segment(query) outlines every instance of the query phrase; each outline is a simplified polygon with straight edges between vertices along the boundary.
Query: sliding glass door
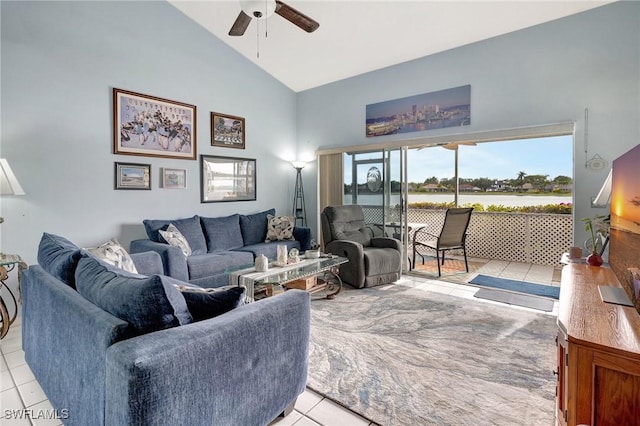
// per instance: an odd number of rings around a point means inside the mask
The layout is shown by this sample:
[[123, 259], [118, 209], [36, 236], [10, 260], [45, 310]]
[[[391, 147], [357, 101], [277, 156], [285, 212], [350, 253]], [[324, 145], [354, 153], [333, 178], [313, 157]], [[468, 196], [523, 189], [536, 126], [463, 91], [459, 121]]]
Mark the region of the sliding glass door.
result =
[[[344, 153], [344, 204], [362, 205], [366, 221], [377, 236], [390, 236], [406, 242], [406, 229], [403, 225], [406, 221], [406, 202], [407, 198], [405, 181], [406, 165], [406, 148], [398, 148], [367, 152]], [[407, 259], [406, 244], [403, 244], [403, 258]]]

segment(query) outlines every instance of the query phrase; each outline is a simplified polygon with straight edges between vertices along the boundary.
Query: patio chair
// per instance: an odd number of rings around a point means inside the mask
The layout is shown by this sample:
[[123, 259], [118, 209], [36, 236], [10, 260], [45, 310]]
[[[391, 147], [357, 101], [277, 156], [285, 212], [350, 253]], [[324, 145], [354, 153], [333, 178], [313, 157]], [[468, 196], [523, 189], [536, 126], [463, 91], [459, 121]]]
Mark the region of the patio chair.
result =
[[[423, 265], [427, 249], [436, 250], [436, 258], [438, 266], [438, 276], [441, 276], [441, 264], [444, 265], [445, 259], [445, 252], [448, 250], [459, 249], [463, 250], [466, 271], [469, 272], [465, 243], [467, 230], [473, 208], [451, 208], [446, 211], [444, 223], [439, 235], [435, 235], [426, 231], [425, 227], [416, 230], [413, 237], [413, 260], [412, 264], [415, 269], [416, 262], [416, 254], [422, 258]], [[442, 252], [442, 262], [440, 263], [439, 253]]]

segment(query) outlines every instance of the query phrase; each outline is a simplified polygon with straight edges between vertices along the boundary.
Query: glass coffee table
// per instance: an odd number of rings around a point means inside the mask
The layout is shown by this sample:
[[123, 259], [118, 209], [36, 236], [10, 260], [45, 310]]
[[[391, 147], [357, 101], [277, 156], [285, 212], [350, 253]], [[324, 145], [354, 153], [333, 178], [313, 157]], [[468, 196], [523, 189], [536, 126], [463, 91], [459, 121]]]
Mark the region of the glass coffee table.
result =
[[270, 262], [267, 272], [256, 272], [254, 264], [228, 270], [229, 280], [229, 285], [236, 286], [244, 285], [247, 289], [247, 301], [250, 302], [278, 294], [289, 288], [296, 288], [305, 290], [311, 293], [325, 292], [328, 299], [332, 299], [341, 291], [342, 282], [338, 274], [340, 265], [348, 262], [347, 258], [329, 255], [323, 255], [323, 257], [312, 259], [303, 259], [295, 263], [291, 263], [284, 266], [276, 266], [274, 261]]

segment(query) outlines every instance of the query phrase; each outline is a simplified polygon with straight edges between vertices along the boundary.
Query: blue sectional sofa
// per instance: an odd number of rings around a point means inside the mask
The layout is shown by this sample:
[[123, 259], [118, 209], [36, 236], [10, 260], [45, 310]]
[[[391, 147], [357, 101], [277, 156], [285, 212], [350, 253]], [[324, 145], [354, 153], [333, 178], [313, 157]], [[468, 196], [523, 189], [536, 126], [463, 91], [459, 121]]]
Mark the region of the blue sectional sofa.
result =
[[[195, 320], [190, 299], [175, 286], [185, 284], [159, 273], [163, 270], [160, 258], [155, 251], [131, 255], [139, 274], [129, 273], [101, 261], [62, 237], [44, 234], [39, 247], [38, 263], [23, 273], [22, 341], [26, 361], [55, 409], [66, 426], [109, 425], [265, 425], [282, 413], [289, 411], [306, 384], [309, 342], [310, 300], [307, 292], [291, 290], [281, 295], [238, 307], [209, 319]], [[236, 287], [214, 293], [221, 294], [244, 289]]]
[[[309, 228], [297, 227], [292, 230], [295, 240], [273, 241], [266, 242], [268, 215], [275, 216], [275, 208], [250, 215], [236, 214], [224, 217], [201, 217], [197, 215], [190, 218], [171, 220], [143, 220], [148, 238], [131, 241], [130, 252], [135, 253], [154, 251], [161, 255], [166, 275], [204, 287], [220, 287], [228, 284], [227, 271], [232, 268], [253, 263], [257, 254], [263, 254], [269, 258], [276, 258], [277, 245], [285, 244], [289, 250], [296, 248], [302, 253], [310, 248], [311, 232]], [[158, 232], [165, 229], [173, 223], [185, 237], [193, 251], [191, 255], [185, 256], [179, 247], [169, 245]]]

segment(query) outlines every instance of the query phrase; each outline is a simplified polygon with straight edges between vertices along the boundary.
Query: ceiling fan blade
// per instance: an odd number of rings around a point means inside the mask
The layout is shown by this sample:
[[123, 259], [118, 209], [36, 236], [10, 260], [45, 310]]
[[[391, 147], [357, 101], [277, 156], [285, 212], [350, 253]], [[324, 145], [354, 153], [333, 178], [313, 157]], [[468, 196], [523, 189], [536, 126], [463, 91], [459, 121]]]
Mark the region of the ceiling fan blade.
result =
[[251, 21], [251, 17], [244, 13], [244, 11], [240, 11], [238, 16], [231, 28], [229, 32], [229, 36], [242, 36], [245, 32], [248, 26]]
[[457, 150], [460, 145], [471, 146], [476, 146], [476, 142], [450, 142], [440, 146], [446, 149], [455, 150]]
[[279, 0], [276, 0], [276, 13], [300, 28], [309, 33], [313, 32], [319, 27], [319, 23]]

